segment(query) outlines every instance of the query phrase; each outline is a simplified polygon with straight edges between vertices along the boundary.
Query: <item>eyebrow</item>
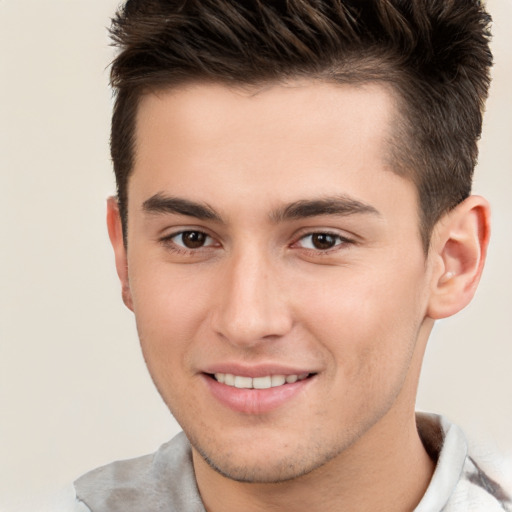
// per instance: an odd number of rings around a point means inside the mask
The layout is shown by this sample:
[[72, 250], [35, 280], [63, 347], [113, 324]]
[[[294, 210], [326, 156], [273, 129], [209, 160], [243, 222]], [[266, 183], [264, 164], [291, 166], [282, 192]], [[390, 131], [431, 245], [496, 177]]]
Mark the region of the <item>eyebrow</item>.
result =
[[283, 207], [275, 211], [271, 214], [271, 219], [276, 223], [288, 220], [298, 220], [298, 219], [325, 215], [332, 216], [347, 216], [357, 214], [368, 214], [380, 217], [381, 215], [377, 209], [370, 205], [344, 195], [339, 196], [328, 197], [310, 200], [299, 200]]
[[[345, 195], [327, 197], [316, 199], [306, 199], [293, 202], [271, 212], [269, 216], [272, 222], [277, 223], [289, 220], [296, 220], [324, 215], [331, 216], [347, 216], [357, 214], [368, 214], [380, 217], [380, 212], [372, 206]], [[162, 193], [158, 193], [143, 202], [142, 206], [144, 211], [151, 214], [177, 214], [196, 218], [202, 220], [209, 220], [219, 222], [224, 222], [220, 215], [210, 206], [205, 203], [200, 203], [185, 199], [166, 195]]]
[[210, 205], [200, 203], [177, 197], [167, 196], [161, 193], [158, 193], [145, 201], [142, 206], [144, 211], [151, 214], [165, 213], [168, 214], [176, 214], [193, 217], [202, 220], [210, 220], [222, 222], [221, 218]]

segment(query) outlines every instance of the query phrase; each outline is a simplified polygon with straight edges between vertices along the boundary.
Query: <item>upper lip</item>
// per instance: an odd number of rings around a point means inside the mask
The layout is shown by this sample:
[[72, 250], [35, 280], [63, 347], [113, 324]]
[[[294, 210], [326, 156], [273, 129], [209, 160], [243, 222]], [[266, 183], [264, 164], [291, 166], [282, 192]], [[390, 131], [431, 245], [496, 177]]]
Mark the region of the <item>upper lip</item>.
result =
[[276, 364], [245, 365], [237, 363], [220, 363], [207, 366], [202, 370], [203, 373], [210, 374], [220, 373], [253, 378], [276, 375], [285, 375], [283, 376], [317, 373], [310, 368], [302, 367], [291, 367], [286, 365]]

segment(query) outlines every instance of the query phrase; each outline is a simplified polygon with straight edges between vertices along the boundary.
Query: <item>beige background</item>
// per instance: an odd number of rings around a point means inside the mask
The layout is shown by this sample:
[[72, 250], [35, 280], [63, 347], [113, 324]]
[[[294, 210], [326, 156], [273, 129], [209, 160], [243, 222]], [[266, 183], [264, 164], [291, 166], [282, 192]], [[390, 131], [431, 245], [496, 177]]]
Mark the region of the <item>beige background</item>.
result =
[[[105, 31], [118, 0], [0, 0], [0, 459], [0, 508], [16, 496], [51, 489], [102, 463], [152, 451], [178, 429], [153, 388], [142, 361], [131, 315], [123, 308], [104, 222], [105, 199], [114, 189], [107, 147], [111, 99], [106, 68], [112, 56]], [[494, 231], [487, 269], [476, 299], [464, 313], [437, 325], [427, 356], [418, 402], [420, 408], [443, 413], [464, 427], [484, 457], [495, 451], [512, 456], [512, 327], [512, 90], [512, 0], [494, 0], [487, 2], [495, 20], [495, 79], [488, 107], [475, 191], [490, 198], [494, 210]]]

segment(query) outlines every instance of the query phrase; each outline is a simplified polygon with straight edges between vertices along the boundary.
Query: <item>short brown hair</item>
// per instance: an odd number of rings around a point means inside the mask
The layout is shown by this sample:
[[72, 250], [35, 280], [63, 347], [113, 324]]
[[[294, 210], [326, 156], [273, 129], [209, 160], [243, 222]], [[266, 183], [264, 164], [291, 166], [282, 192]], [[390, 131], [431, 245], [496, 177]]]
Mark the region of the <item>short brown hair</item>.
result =
[[185, 83], [209, 81], [231, 85], [251, 85], [308, 77], [336, 83], [359, 83], [378, 81], [390, 84], [401, 99], [401, 124], [397, 127], [392, 146], [393, 167], [396, 172], [412, 179], [418, 190], [422, 238], [427, 251], [432, 229], [438, 219], [470, 194], [482, 122], [482, 113], [489, 86], [492, 57], [489, 47], [491, 18], [478, 0], [244, 0], [128, 0], [112, 21], [111, 36], [120, 50], [111, 67], [111, 83], [116, 94], [111, 133], [111, 152], [116, 176], [118, 197], [125, 236], [127, 221], [127, 184], [134, 163], [136, 114], [140, 98], [149, 91], [175, 87]]

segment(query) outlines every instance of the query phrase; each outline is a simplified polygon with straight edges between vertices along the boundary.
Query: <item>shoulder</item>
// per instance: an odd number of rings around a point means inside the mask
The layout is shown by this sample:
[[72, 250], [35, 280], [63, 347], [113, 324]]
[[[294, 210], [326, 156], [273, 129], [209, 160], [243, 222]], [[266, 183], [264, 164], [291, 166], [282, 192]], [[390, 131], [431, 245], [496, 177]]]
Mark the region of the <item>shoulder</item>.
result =
[[197, 488], [193, 469], [190, 444], [184, 434], [180, 433], [169, 442], [160, 447], [158, 451], [152, 454], [128, 460], [118, 461], [96, 469], [80, 477], [75, 483], [76, 495], [78, 500], [88, 506], [87, 512], [133, 512], [143, 510], [147, 512], [157, 512], [165, 510], [179, 510], [185, 512], [204, 512]]
[[512, 512], [512, 501], [509, 495], [500, 484], [489, 476], [468, 452], [467, 442], [461, 429], [441, 416], [422, 414], [417, 414], [418, 430], [427, 451], [436, 463], [435, 471], [430, 484], [421, 502], [414, 512], [429, 512], [436, 510], [447, 512]]
[[455, 512], [461, 510], [484, 510], [487, 512], [512, 512], [512, 500], [510, 496], [501, 485], [486, 472], [475, 459], [468, 455], [465, 461], [462, 473], [458, 483], [450, 499], [446, 512]]

